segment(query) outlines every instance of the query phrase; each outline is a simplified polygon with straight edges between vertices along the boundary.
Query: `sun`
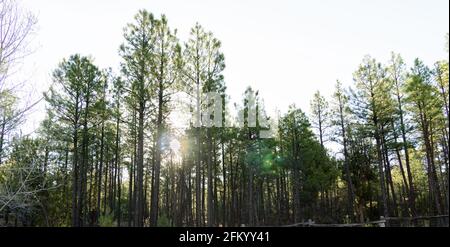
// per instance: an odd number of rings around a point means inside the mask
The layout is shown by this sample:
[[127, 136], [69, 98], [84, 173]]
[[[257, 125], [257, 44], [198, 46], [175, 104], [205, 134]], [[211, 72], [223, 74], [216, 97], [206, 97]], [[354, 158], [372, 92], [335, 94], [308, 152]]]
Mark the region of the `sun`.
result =
[[174, 137], [170, 138], [170, 141], [169, 146], [172, 151], [176, 153], [179, 153], [181, 148], [181, 145], [177, 138], [172, 138]]

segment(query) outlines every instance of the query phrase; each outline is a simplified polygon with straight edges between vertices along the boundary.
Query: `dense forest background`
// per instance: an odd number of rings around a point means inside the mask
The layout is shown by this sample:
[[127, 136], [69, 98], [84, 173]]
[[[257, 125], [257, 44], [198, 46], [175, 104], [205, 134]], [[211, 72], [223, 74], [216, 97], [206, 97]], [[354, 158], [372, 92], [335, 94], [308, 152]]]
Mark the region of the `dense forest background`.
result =
[[[242, 102], [233, 106], [225, 104], [228, 99], [224, 75], [225, 57], [221, 50], [221, 42], [199, 24], [193, 26], [188, 40], [180, 41], [165, 16], [156, 16], [142, 9], [125, 28], [119, 54], [122, 58], [121, 71], [96, 67], [92, 58], [77, 54], [64, 58], [52, 73], [52, 85], [42, 98], [46, 101], [46, 118], [32, 135], [22, 135], [19, 130], [33, 104], [22, 107], [13, 87], [7, 84], [10, 70], [18, 60], [26, 56], [27, 37], [33, 32], [37, 20], [32, 14], [19, 12], [12, 0], [0, 0], [0, 225], [35, 226], [267, 226], [286, 225], [311, 220], [322, 223], [345, 223], [377, 220], [381, 217], [408, 217], [448, 215], [449, 113], [449, 75], [448, 60], [426, 65], [418, 58], [407, 65], [399, 54], [392, 53], [390, 60], [382, 63], [369, 56], [364, 57], [354, 73], [352, 87], [346, 88], [337, 80], [333, 97], [327, 99], [318, 92], [311, 96], [311, 110], [308, 114], [293, 104], [285, 114], [267, 118], [273, 134], [272, 138], [260, 138], [259, 134], [263, 127], [249, 124], [250, 112], [264, 113], [264, 105], [255, 88], [249, 88], [243, 93]], [[245, 120], [240, 127], [199, 127], [176, 128], [173, 122], [182, 120], [173, 117], [178, 112], [204, 111], [212, 106], [209, 100], [199, 100], [198, 96], [208, 92], [218, 92], [224, 104], [220, 113], [215, 112], [201, 120], [206, 123], [219, 115], [224, 126], [237, 122], [232, 112], [238, 112]], [[446, 51], [448, 55], [448, 33]]]

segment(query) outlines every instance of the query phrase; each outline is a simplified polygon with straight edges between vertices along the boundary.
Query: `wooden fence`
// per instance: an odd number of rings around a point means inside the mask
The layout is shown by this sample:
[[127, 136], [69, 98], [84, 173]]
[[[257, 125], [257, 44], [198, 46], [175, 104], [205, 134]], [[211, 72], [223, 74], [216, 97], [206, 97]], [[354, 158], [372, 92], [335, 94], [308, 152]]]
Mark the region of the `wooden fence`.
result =
[[449, 227], [449, 215], [439, 215], [437, 216], [431, 216], [409, 217], [386, 217], [388, 218], [381, 217], [381, 219], [377, 221], [370, 221], [362, 223], [338, 224], [327, 224], [315, 223], [314, 221], [310, 220], [306, 222], [299, 223], [288, 225], [284, 225], [284, 227]]

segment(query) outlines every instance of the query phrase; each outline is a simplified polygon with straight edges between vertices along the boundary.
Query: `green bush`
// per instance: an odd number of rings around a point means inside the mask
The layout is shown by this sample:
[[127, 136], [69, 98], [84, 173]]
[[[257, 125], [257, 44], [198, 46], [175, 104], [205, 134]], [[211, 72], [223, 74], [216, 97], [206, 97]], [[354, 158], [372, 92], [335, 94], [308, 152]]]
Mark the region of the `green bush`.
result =
[[116, 221], [115, 223], [114, 218], [112, 214], [107, 214], [105, 215], [101, 215], [99, 219], [99, 225], [102, 227], [111, 227], [116, 226]]
[[167, 216], [166, 215], [162, 215], [159, 217], [158, 218], [157, 226], [160, 227], [168, 227], [170, 226], [170, 222]]

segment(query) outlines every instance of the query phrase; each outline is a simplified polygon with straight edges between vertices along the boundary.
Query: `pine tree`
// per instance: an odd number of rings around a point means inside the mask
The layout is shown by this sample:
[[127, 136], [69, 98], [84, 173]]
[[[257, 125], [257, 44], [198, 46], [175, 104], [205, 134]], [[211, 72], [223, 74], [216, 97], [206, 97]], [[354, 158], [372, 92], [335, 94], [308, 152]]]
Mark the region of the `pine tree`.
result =
[[348, 146], [348, 136], [347, 131], [349, 124], [349, 114], [348, 97], [344, 91], [341, 83], [337, 81], [333, 97], [334, 103], [332, 110], [334, 118], [331, 123], [335, 126], [337, 134], [336, 140], [342, 145], [343, 149], [344, 160], [343, 162], [344, 167], [345, 179], [347, 183], [347, 194], [348, 199], [347, 208], [347, 213], [350, 217], [353, 216], [354, 209], [355, 191], [353, 183], [349, 165], [350, 161]]
[[[203, 142], [201, 124], [203, 122], [211, 121], [211, 119], [202, 119], [200, 113], [208, 106], [209, 102], [203, 101], [205, 93], [212, 92], [222, 92], [224, 89], [222, 72], [225, 68], [224, 57], [220, 50], [221, 46], [220, 41], [213, 37], [212, 32], [207, 32], [197, 23], [191, 30], [189, 39], [185, 46], [183, 57], [183, 66], [182, 73], [184, 80], [185, 90], [192, 99], [193, 105], [191, 109], [195, 109], [195, 117], [193, 125], [196, 129], [196, 143], [197, 147], [196, 162], [196, 180], [195, 185], [196, 189], [195, 198], [196, 225], [199, 226], [205, 224], [201, 213], [202, 203], [201, 175], [202, 165], [201, 151]], [[211, 157], [210, 155], [206, 161], [208, 177], [208, 226], [213, 225], [213, 181], [213, 166]], [[206, 130], [208, 154], [211, 154], [212, 148], [212, 134], [210, 128]]]
[[406, 88], [407, 94], [408, 92], [407, 100], [411, 105], [411, 110], [415, 116], [417, 127], [418, 125], [422, 138], [422, 143], [424, 147], [426, 155], [429, 190], [434, 205], [433, 210], [438, 214], [442, 214], [442, 208], [441, 189], [438, 180], [435, 161], [435, 152], [434, 135], [437, 122], [441, 114], [442, 114], [437, 90], [431, 83], [431, 70], [420, 61], [417, 58], [415, 61], [407, 82]]
[[378, 172], [380, 184], [380, 188], [382, 197], [381, 202], [383, 209], [382, 215], [385, 217], [389, 217], [388, 199], [385, 179], [383, 159], [381, 121], [383, 99], [379, 92], [383, 90], [383, 85], [385, 82], [385, 69], [370, 56], [366, 56], [356, 72], [354, 74], [354, 78], [356, 85], [356, 91], [353, 92], [353, 99], [354, 105], [351, 111], [366, 124], [367, 130], [371, 136], [376, 140], [376, 158], [378, 165]]
[[163, 134], [166, 130], [166, 120], [170, 112], [169, 105], [171, 99], [171, 95], [176, 91], [176, 83], [179, 78], [179, 68], [181, 64], [181, 48], [178, 44], [178, 39], [175, 37], [176, 31], [173, 35], [168, 25], [166, 17], [162, 16], [160, 20], [155, 20], [154, 35], [153, 43], [154, 47], [152, 64], [153, 64], [152, 76], [156, 82], [152, 91], [153, 96], [158, 99], [155, 104], [157, 108], [156, 121], [156, 142], [154, 172], [153, 177], [151, 198], [150, 219], [150, 226], [156, 226], [158, 221], [158, 203], [160, 195], [159, 191], [162, 142]]
[[136, 226], [144, 226], [144, 131], [144, 123], [148, 115], [150, 105], [151, 89], [154, 85], [151, 75], [153, 69], [152, 64], [154, 48], [154, 44], [152, 39], [155, 31], [155, 21], [152, 14], [144, 10], [140, 10], [136, 16], [134, 24], [128, 24], [125, 30], [124, 37], [126, 42], [120, 47], [120, 53], [123, 59], [122, 67], [122, 71], [125, 76], [127, 82], [126, 89], [129, 95], [129, 102], [132, 108], [137, 114], [137, 143], [136, 170], [136, 175], [135, 186], [136, 190], [134, 220]]

